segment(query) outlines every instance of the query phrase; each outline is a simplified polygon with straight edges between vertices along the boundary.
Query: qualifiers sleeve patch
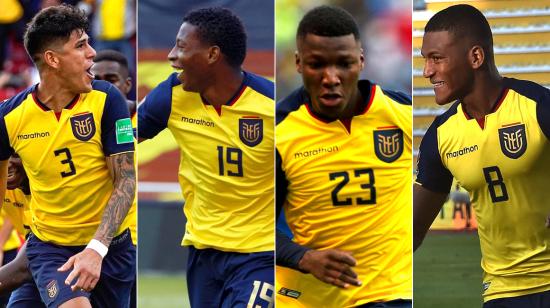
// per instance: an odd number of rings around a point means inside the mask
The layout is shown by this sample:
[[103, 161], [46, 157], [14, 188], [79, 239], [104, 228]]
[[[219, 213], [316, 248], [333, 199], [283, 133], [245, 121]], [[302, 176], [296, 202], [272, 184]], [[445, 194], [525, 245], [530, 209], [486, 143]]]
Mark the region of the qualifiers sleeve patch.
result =
[[129, 143], [133, 142], [134, 138], [132, 125], [131, 120], [130, 118], [123, 118], [125, 119], [121, 119], [117, 120], [115, 124], [116, 128], [116, 140], [117, 144], [122, 144]]

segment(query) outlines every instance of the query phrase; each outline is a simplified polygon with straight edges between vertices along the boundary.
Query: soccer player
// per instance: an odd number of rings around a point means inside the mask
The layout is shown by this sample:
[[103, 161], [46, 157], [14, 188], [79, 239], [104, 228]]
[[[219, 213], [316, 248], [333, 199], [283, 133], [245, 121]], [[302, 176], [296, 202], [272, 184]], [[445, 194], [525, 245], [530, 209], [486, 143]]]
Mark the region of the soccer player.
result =
[[358, 80], [364, 65], [364, 57], [357, 24], [349, 13], [337, 7], [321, 6], [309, 11], [300, 22], [297, 32], [296, 66], [304, 85], [277, 103], [276, 152], [276, 195], [277, 213], [283, 210], [294, 241], [290, 240], [283, 232], [277, 231], [276, 303], [278, 307], [351, 307], [384, 302], [383, 307], [411, 307], [412, 292], [411, 193], [412, 177], [411, 155], [412, 132], [411, 122], [412, 114], [410, 97], [401, 93], [387, 90], [367, 80]]
[[28, 176], [32, 195], [31, 204], [32, 225], [26, 251], [30, 269], [43, 301], [47, 307], [115, 307], [127, 306], [133, 277], [135, 272], [135, 249], [131, 243], [127, 222], [122, 224], [134, 198], [135, 190], [135, 175], [133, 163], [133, 133], [125, 100], [115, 87], [104, 81], [93, 81], [94, 77], [90, 72], [95, 52], [88, 42], [88, 21], [82, 12], [73, 7], [63, 5], [44, 9], [33, 18], [25, 33], [25, 47], [36, 65], [40, 75], [40, 83], [29, 88], [0, 105], [0, 168], [3, 185], [0, 196], [4, 195], [8, 157], [15, 152], [20, 156]]
[[429, 78], [434, 87], [436, 103], [442, 105], [453, 102], [447, 111], [436, 118], [426, 133], [420, 145], [417, 182], [414, 186], [414, 248], [418, 247], [449, 192], [453, 177], [472, 195], [478, 226], [482, 257], [484, 307], [550, 307], [550, 231], [545, 224], [550, 210], [548, 182], [550, 167], [550, 90], [532, 82], [501, 77], [495, 64], [491, 28], [482, 13], [470, 5], [455, 5], [436, 13], [426, 24], [421, 53], [425, 59], [424, 77]]
[[172, 74], [148, 94], [138, 109], [139, 140], [152, 138], [167, 127], [171, 131], [179, 145], [181, 153], [179, 179], [185, 201], [184, 211], [187, 221], [182, 245], [190, 247], [187, 271], [188, 291], [192, 307], [273, 307], [274, 221], [274, 161], [273, 157], [274, 135], [274, 83], [241, 68], [246, 54], [246, 34], [240, 19], [226, 8], [205, 8], [189, 12], [185, 17], [177, 35], [175, 44], [168, 56], [172, 66], [181, 72]]

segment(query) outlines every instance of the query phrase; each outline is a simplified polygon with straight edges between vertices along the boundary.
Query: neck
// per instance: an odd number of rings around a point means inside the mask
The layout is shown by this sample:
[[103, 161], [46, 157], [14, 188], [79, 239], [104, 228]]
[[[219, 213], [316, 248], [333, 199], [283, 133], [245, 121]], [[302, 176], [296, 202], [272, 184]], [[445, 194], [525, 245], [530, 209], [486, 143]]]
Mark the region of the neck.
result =
[[344, 119], [349, 119], [358, 114], [361, 106], [364, 99], [362, 94], [358, 87], [357, 87], [351, 96], [350, 100], [346, 106], [342, 111], [342, 112], [337, 115], [337, 118], [341, 120]]
[[498, 73], [496, 70], [487, 72], [478, 76], [474, 76], [473, 87], [471, 92], [461, 100], [463, 107], [469, 115], [477, 119], [482, 119], [488, 114], [494, 111], [493, 108], [502, 91], [503, 84], [502, 83], [502, 78]]
[[74, 93], [63, 86], [61, 82], [54, 76], [46, 74], [41, 74], [40, 79], [41, 80], [38, 86], [37, 92], [37, 96], [40, 101], [52, 110], [56, 112], [60, 112], [64, 107], [68, 105], [71, 101], [78, 93]]
[[210, 79], [210, 84], [206, 88], [201, 94], [210, 104], [216, 107], [223, 105], [231, 99], [239, 89], [243, 82], [244, 74], [241, 70], [228, 69], [224, 70], [218, 70], [217, 73], [213, 74]]

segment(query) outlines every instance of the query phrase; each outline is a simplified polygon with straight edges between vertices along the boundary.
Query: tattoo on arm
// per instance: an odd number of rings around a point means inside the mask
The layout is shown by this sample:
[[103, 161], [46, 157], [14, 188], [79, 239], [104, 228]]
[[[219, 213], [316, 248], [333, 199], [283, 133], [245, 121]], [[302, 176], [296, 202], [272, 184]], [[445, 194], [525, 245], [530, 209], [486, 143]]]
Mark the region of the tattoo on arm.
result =
[[107, 158], [107, 162], [113, 178], [114, 189], [106, 207], [104, 210], [101, 222], [93, 238], [98, 240], [108, 247], [118, 229], [123, 221], [125, 219], [135, 197], [136, 179], [133, 157], [134, 153], [130, 152], [114, 155]]

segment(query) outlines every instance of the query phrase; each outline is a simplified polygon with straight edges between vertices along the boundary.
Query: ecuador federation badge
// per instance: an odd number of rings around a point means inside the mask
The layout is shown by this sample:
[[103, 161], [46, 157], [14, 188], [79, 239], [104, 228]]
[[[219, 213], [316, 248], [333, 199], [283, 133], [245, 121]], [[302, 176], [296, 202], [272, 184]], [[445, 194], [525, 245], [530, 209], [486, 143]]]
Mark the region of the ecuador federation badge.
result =
[[250, 147], [253, 147], [257, 145], [262, 141], [263, 137], [263, 119], [256, 117], [244, 117], [239, 119], [239, 136], [241, 141], [246, 145]]
[[525, 124], [517, 124], [508, 126], [498, 129], [500, 145], [502, 151], [504, 155], [510, 158], [515, 159], [519, 158], [526, 150], [527, 146], [527, 142]]
[[400, 157], [403, 151], [403, 134], [402, 129], [391, 129], [375, 130], [373, 133], [374, 145], [376, 156], [381, 160], [388, 163], [394, 162], [396, 160]]
[[86, 112], [87, 113], [82, 113], [71, 117], [70, 120], [73, 134], [78, 140], [83, 141], [87, 141], [91, 139], [94, 135], [96, 130], [94, 118], [92, 113]]

